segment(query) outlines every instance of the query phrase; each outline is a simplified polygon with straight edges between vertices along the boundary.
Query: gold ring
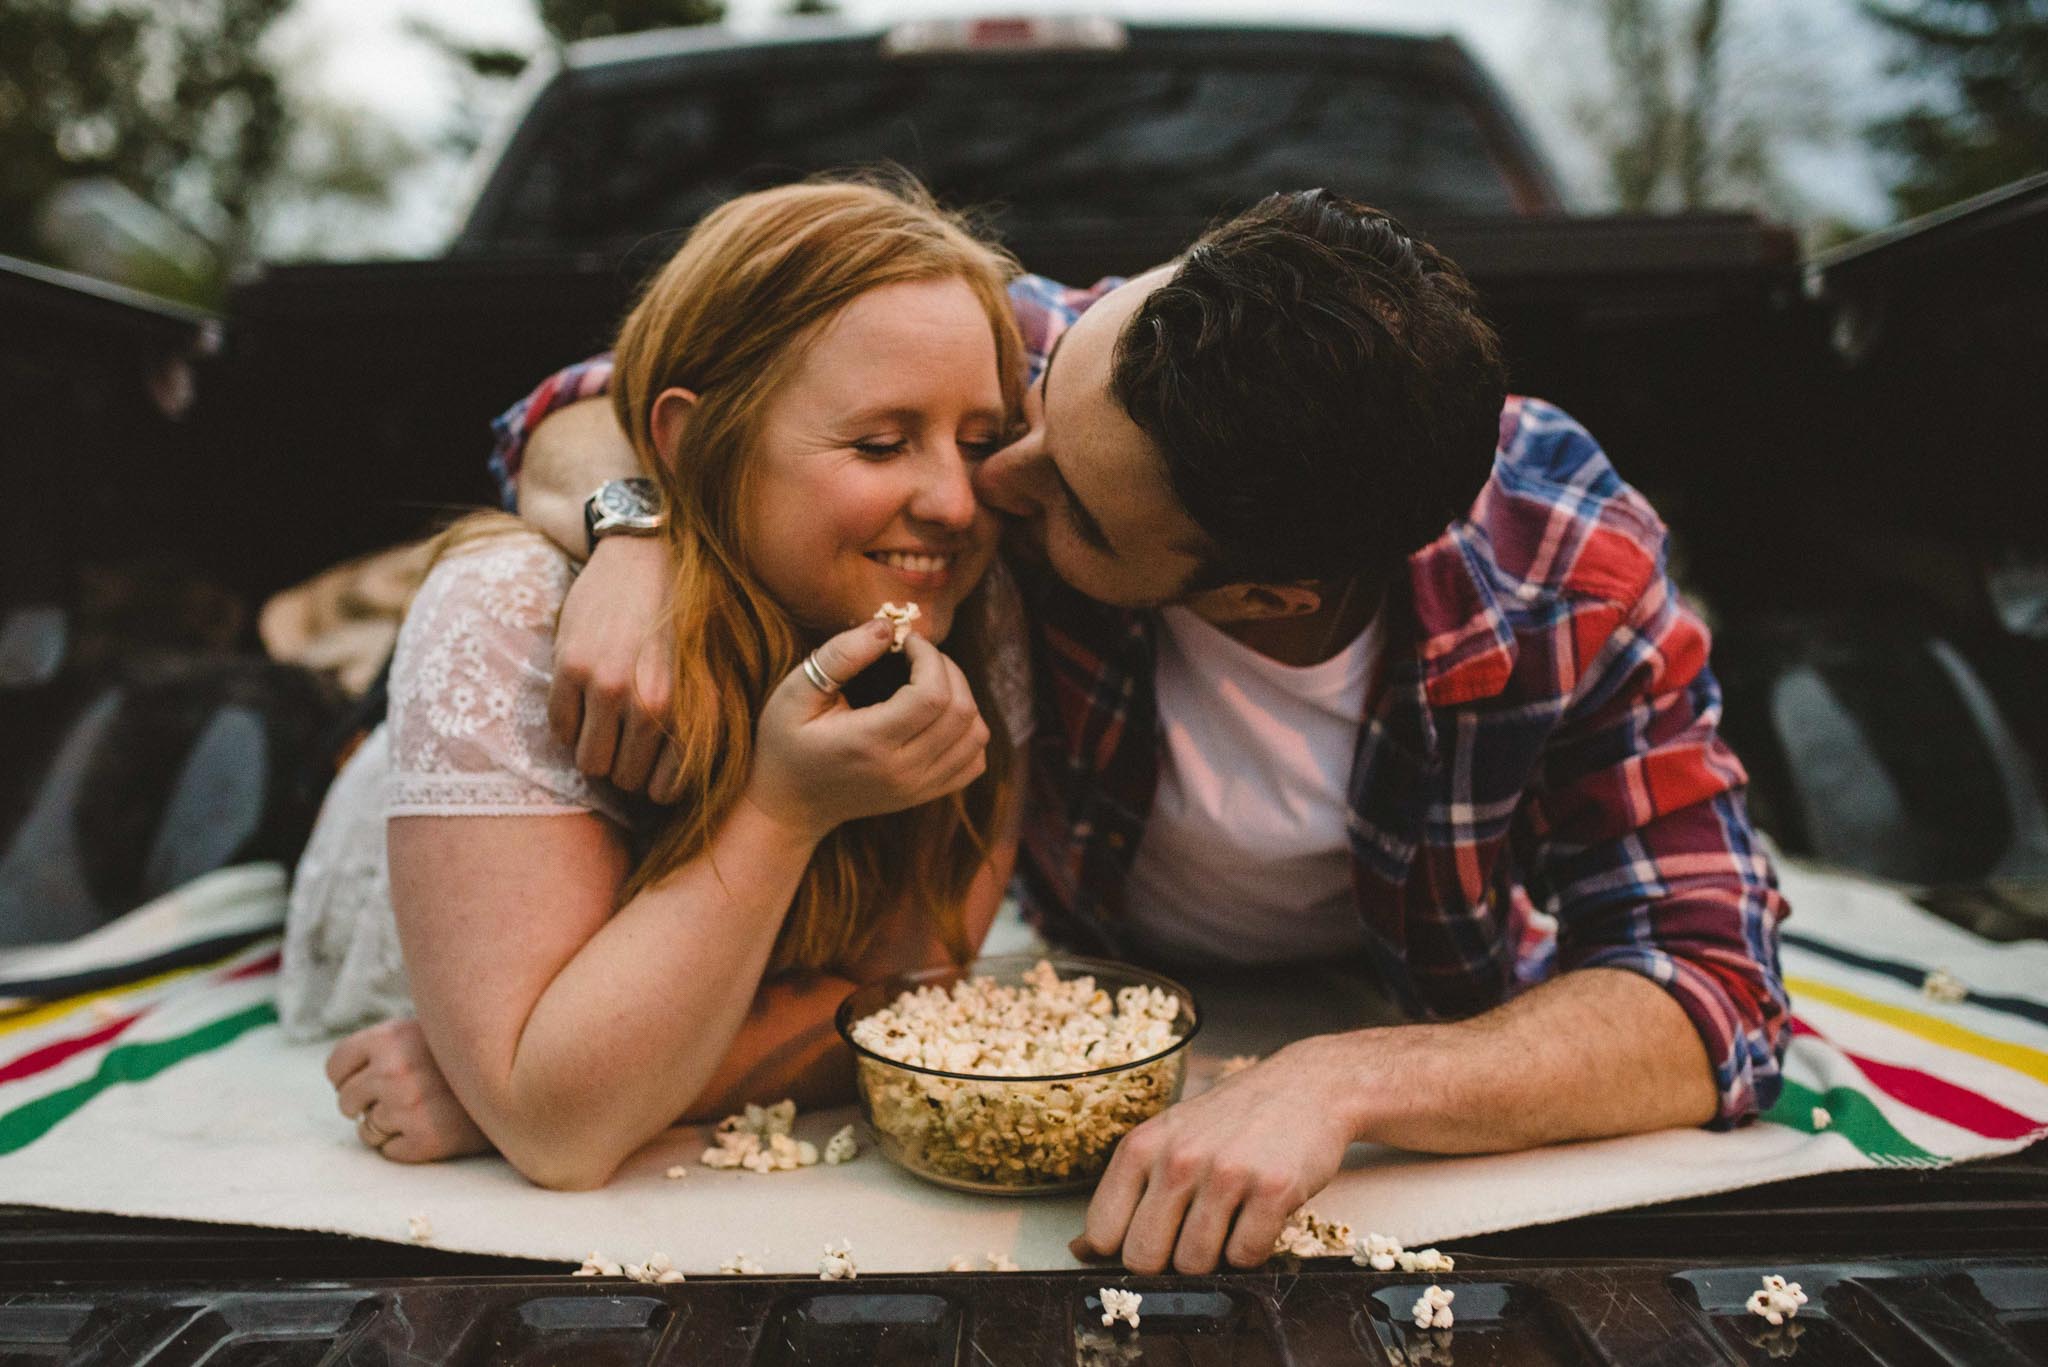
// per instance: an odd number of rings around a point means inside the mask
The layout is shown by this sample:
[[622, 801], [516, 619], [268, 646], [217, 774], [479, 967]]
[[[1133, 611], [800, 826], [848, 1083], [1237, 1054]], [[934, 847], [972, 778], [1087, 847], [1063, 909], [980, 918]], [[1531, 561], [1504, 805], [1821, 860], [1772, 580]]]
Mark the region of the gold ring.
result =
[[823, 694], [830, 695], [837, 693], [841, 687], [840, 683], [834, 679], [818, 664], [815, 650], [805, 656], [801, 667], [806, 679]]
[[363, 1137], [371, 1148], [380, 1149], [397, 1135], [384, 1131], [370, 1116], [368, 1107], [356, 1118], [356, 1123]]

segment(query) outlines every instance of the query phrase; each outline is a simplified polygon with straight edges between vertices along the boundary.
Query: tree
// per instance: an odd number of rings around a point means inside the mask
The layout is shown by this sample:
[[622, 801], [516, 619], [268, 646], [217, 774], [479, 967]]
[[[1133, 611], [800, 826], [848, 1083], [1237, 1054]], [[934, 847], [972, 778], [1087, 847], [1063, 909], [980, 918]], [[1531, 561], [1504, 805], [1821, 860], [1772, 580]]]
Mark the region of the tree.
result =
[[1904, 216], [1918, 215], [2048, 168], [2048, 0], [1911, 0], [1900, 6], [1864, 0], [1863, 11], [1892, 34], [1902, 49], [1892, 68], [1895, 74], [1915, 73], [1939, 82], [1947, 89], [1871, 126], [1872, 142], [1897, 157], [1901, 172], [1891, 187], [1895, 205]]
[[44, 225], [82, 222], [46, 213], [60, 191], [105, 186], [97, 204], [131, 203], [165, 218], [164, 238], [199, 238], [206, 247], [196, 268], [188, 257], [144, 259], [116, 272], [137, 283], [204, 303], [214, 302], [227, 276], [254, 254], [266, 211], [283, 199], [311, 194], [374, 199], [400, 148], [346, 111], [313, 111], [291, 99], [265, 41], [294, 0], [112, 0], [90, 5], [71, 0], [0, 0], [0, 226], [0, 251], [68, 263], [76, 244], [48, 238]]
[[1797, 46], [1730, 0], [1556, 0], [1558, 41], [1576, 49], [1560, 66], [1574, 83], [1568, 107], [1572, 121], [1591, 143], [1615, 206], [1630, 212], [1764, 206], [1786, 213], [1802, 207], [1780, 171], [1780, 152], [1790, 144], [1824, 142], [1834, 135], [1826, 78], [1810, 68], [1790, 71], [1774, 53]]

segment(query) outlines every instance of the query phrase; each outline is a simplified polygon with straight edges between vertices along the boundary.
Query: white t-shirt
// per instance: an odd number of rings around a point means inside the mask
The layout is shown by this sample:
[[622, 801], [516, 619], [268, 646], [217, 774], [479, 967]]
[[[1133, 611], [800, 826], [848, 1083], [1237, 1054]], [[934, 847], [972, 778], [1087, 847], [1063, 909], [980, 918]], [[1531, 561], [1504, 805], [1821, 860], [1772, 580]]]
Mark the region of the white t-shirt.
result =
[[1155, 799], [1127, 887], [1127, 918], [1139, 947], [1152, 956], [1184, 962], [1269, 963], [1363, 953], [1368, 937], [1356, 906], [1349, 849], [1347, 788], [1367, 690], [1382, 647], [1380, 618], [1330, 660], [1299, 668], [1253, 651], [1186, 608], [1167, 607], [1158, 614], [1156, 690], [1163, 740]]

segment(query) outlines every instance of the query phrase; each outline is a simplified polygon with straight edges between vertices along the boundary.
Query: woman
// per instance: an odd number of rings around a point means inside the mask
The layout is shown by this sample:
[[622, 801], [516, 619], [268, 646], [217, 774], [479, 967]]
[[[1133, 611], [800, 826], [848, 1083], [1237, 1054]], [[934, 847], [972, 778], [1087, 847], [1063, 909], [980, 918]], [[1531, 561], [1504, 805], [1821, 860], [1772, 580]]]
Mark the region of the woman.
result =
[[[844, 1091], [845, 1070], [828, 1019], [853, 980], [971, 956], [996, 911], [1015, 848], [1008, 778], [1029, 710], [1017, 633], [991, 621], [994, 526], [968, 486], [969, 465], [1001, 444], [1021, 405], [1021, 351], [1003, 289], [1011, 263], [911, 190], [817, 183], [746, 195], [707, 217], [649, 286], [617, 338], [614, 402], [646, 473], [662, 486], [674, 574], [667, 631], [677, 680], [666, 759], [685, 798], [657, 821], [577, 773], [573, 755], [549, 736], [545, 712], [553, 623], [573, 570], [557, 549], [496, 514], [458, 525], [410, 610], [393, 662], [390, 717], [336, 781], [295, 883], [280, 993], [286, 1027], [303, 1037], [389, 1018], [344, 1040], [328, 1060], [341, 1109], [386, 1157], [416, 1162], [494, 1146], [533, 1182], [564, 1189], [602, 1185], [626, 1156], [675, 1122], [788, 1092], [812, 1101]], [[889, 652], [889, 623], [869, 620], [883, 602], [910, 600], [922, 611], [906, 647], [910, 681], [874, 706], [851, 708], [837, 688]]]

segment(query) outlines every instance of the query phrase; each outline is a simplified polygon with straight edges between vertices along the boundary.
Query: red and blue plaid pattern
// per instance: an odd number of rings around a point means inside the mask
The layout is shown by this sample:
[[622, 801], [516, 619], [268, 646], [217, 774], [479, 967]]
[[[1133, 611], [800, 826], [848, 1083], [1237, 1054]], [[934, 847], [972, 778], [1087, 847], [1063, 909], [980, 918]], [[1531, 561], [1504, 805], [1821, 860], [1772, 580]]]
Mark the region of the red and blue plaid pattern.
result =
[[[1666, 575], [1664, 526], [1579, 424], [1550, 404], [1517, 396], [1504, 406], [1494, 473], [1469, 514], [1409, 560], [1408, 582], [1388, 594], [1387, 655], [1360, 726], [1349, 791], [1355, 887], [1384, 979], [1415, 1015], [1469, 1016], [1556, 972], [1597, 966], [1639, 972], [1667, 989], [1695, 1023], [1714, 1069], [1721, 1099], [1715, 1127], [1745, 1123], [1777, 1099], [1790, 1015], [1777, 961], [1777, 925], [1788, 910], [1742, 801], [1746, 772], [1718, 734], [1721, 694], [1707, 664], [1708, 634]], [[1119, 955], [1124, 888], [1156, 789], [1159, 751], [1152, 617], [1092, 602], [1049, 576], [1028, 579], [1038, 713], [1017, 882], [1028, 913], [1052, 935], [1076, 946]], [[526, 437], [549, 411], [604, 389], [610, 363], [602, 357], [559, 373], [499, 420], [492, 464], [510, 499]], [[1036, 375], [1057, 336], [1115, 280], [1081, 291], [1027, 275], [1010, 292]]]

